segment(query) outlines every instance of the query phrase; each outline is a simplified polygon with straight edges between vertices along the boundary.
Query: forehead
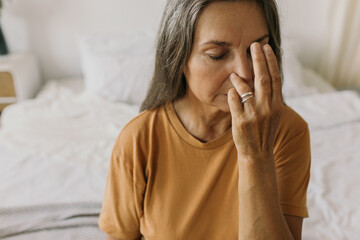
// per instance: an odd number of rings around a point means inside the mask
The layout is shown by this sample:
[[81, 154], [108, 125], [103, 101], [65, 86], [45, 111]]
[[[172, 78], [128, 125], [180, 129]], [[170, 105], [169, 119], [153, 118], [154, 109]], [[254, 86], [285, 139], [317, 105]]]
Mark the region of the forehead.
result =
[[245, 1], [229, 2], [214, 2], [205, 7], [200, 15], [195, 29], [194, 42], [205, 41], [210, 39], [214, 40], [229, 41], [234, 44], [254, 40], [268, 33], [268, 30], [266, 21], [262, 7], [255, 1], [243, 0]]

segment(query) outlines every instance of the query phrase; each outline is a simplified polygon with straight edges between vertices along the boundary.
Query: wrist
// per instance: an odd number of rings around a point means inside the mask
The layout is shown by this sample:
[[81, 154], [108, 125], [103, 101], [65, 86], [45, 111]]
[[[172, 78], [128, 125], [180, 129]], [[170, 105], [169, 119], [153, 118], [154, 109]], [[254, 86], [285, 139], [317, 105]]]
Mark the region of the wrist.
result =
[[270, 153], [260, 153], [249, 155], [251, 154], [240, 154], [238, 153], [237, 157], [239, 165], [243, 165], [245, 167], [250, 167], [250, 168], [254, 167], [258, 167], [262, 166], [267, 167], [274, 166], [274, 156], [272, 152]]
[[269, 154], [261, 156], [248, 156], [238, 155], [238, 160], [239, 172], [243, 177], [248, 178], [249, 182], [255, 183], [258, 182], [267, 182], [272, 184], [276, 182], [276, 170], [274, 161], [274, 157], [272, 154], [268, 155]]

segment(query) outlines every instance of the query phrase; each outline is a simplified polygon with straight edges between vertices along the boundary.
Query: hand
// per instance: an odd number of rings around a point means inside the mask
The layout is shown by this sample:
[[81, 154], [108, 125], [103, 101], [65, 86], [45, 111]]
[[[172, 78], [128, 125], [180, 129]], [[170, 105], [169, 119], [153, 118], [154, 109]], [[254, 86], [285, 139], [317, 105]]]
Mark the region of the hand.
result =
[[238, 153], [239, 159], [262, 159], [270, 156], [273, 157], [273, 150], [276, 131], [278, 127], [282, 112], [284, 107], [282, 95], [282, 84], [280, 71], [277, 62], [276, 57], [269, 44], [267, 44], [262, 47], [256, 42], [251, 45], [251, 52], [255, 77], [254, 84], [255, 90], [254, 97], [242, 103], [240, 95], [251, 91], [250, 87], [236, 74], [233, 72], [230, 78], [235, 88], [230, 89], [228, 93], [228, 101], [230, 108], [232, 119], [232, 129], [233, 137]]

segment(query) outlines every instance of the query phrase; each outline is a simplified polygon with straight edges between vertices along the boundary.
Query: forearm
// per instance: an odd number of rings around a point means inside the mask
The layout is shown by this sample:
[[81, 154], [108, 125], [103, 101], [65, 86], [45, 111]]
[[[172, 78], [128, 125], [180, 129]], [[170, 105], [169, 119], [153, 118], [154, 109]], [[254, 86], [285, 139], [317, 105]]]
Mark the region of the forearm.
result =
[[291, 233], [281, 210], [277, 187], [275, 166], [272, 159], [264, 159], [260, 160], [248, 159], [246, 160], [239, 158], [239, 182], [238, 186], [239, 196], [239, 240], [265, 239], [267, 240], [274, 239], [278, 240], [283, 239], [294, 239]]

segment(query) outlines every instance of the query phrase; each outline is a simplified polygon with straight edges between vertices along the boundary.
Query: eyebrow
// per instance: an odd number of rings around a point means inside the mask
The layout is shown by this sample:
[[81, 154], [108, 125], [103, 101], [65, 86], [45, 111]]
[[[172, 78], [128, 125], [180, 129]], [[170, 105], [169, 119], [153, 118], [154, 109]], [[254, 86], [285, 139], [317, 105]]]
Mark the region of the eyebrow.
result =
[[[227, 42], [219, 41], [215, 40], [211, 40], [201, 44], [201, 46], [204, 45], [210, 44], [214, 44], [220, 46], [224, 46], [228, 47], [232, 46], [232, 44]], [[265, 34], [265, 35], [259, 38], [252, 42], [260, 42], [269, 37], [269, 34]]]

